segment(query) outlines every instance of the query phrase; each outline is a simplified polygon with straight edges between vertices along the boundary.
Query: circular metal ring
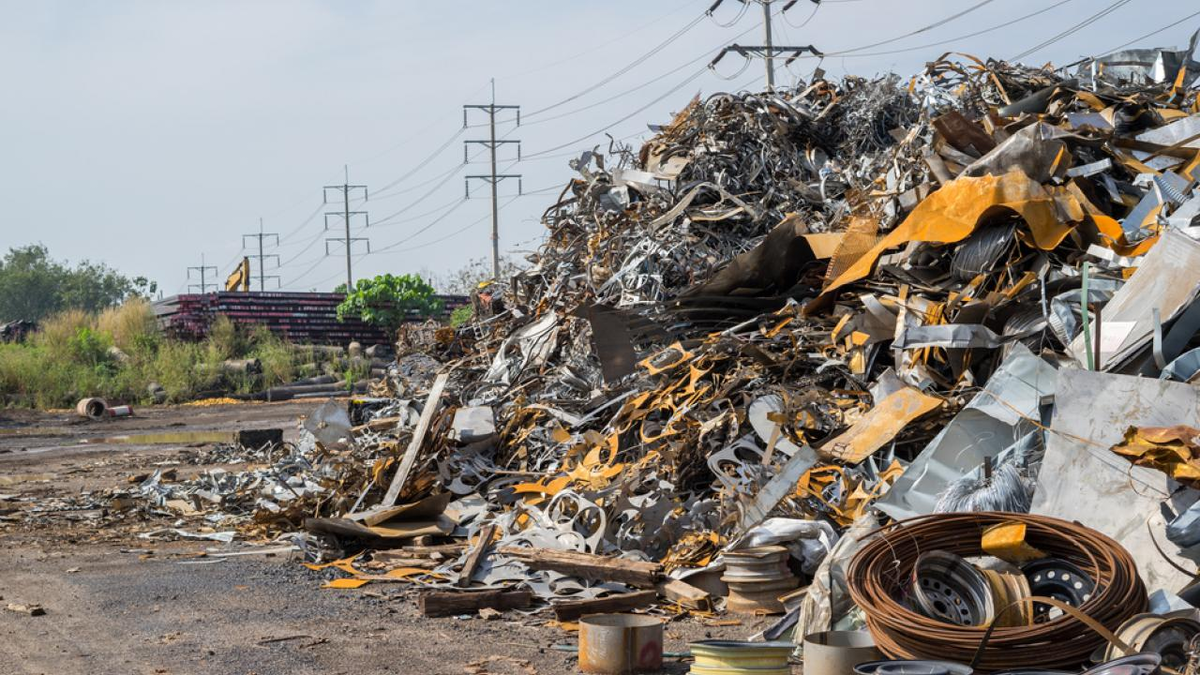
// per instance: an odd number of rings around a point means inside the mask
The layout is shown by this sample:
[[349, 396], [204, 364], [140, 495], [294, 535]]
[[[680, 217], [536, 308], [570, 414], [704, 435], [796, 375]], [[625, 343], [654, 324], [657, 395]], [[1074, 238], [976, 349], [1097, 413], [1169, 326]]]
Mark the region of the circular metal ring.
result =
[[[1061, 558], [1045, 558], [1027, 563], [1020, 568], [1029, 582], [1031, 595], [1048, 596], [1077, 608], [1090, 599], [1095, 588], [1095, 581], [1078, 566]], [[1059, 611], [1044, 603], [1034, 603], [1034, 622], [1042, 622], [1053, 617]]]
[[977, 626], [991, 622], [995, 612], [991, 589], [989, 583], [980, 571], [960, 556], [942, 551], [930, 551], [919, 556], [913, 570], [912, 587], [918, 611], [931, 618], [938, 619], [960, 626]]

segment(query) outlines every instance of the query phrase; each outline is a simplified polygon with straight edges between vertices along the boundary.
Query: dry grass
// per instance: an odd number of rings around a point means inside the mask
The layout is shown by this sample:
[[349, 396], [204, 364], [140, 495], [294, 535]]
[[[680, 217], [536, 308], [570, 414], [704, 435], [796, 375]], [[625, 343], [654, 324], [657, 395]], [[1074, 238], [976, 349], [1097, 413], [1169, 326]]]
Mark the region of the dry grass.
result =
[[134, 298], [119, 306], [105, 310], [96, 317], [95, 327], [97, 331], [111, 336], [113, 344], [130, 355], [146, 347], [158, 337], [153, 310], [149, 302], [141, 298]]

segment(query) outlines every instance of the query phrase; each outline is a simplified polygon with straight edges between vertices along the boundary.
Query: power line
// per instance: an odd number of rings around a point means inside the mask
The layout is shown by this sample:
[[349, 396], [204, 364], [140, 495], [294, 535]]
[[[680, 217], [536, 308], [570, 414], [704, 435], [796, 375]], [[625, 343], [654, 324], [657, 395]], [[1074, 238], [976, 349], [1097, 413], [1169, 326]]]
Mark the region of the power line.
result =
[[258, 254], [247, 256], [249, 258], [257, 258], [259, 274], [260, 291], [265, 291], [265, 279], [270, 278], [275, 279], [278, 285], [280, 277], [275, 275], [265, 275], [266, 258], [274, 258], [278, 267], [280, 257], [276, 254], [264, 254], [264, 240], [269, 237], [273, 238], [276, 246], [279, 244], [279, 238], [277, 233], [267, 233], [263, 231], [263, 220], [260, 216], [259, 221], [259, 229], [258, 233], [246, 234], [242, 234], [242, 246], [244, 250], [247, 238], [256, 239], [258, 247]]
[[694, 0], [687, 0], [668, 12], [646, 22], [633, 30], [624, 31], [618, 36], [610, 40], [594, 45], [588, 49], [530, 70], [519, 73], [495, 78], [502, 81], [520, 78], [548, 70], [586, 55], [594, 53], [614, 44], [625, 40], [643, 31], [686, 8], [694, 4]]
[[[367, 158], [352, 163], [357, 164], [371, 162], [404, 146], [418, 138], [423, 138], [426, 131], [436, 126], [442, 122], [442, 118], [438, 117], [429, 124], [417, 130], [407, 137], [402, 140]], [[479, 87], [470, 92], [467, 96], [474, 96], [489, 85], [485, 82]]]
[[1107, 54], [1118, 51], [1147, 38], [1174, 27], [1190, 19], [1200, 15], [1200, 10], [1167, 25], [1138, 37], [1114, 48], [1109, 49], [1102, 53]]
[[628, 72], [671, 44], [699, 24], [707, 14], [702, 13], [666, 39], [619, 70], [602, 79], [598, 82], [566, 98], [527, 114], [527, 118], [533, 118], [543, 113], [571, 102], [603, 86]]
[[377, 221], [376, 225], [386, 224], [396, 217], [405, 213], [415, 207], [433, 194], [444, 185], [448, 183], [453, 176], [465, 168], [466, 164], [460, 164], [455, 167], [453, 171], [449, 172], [431, 188], [419, 197], [402, 208]]
[[680, 83], [645, 105], [618, 120], [591, 133], [556, 146], [534, 153], [526, 155], [525, 159], [537, 158], [586, 140], [615, 126], [639, 114], [673, 94], [700, 76], [706, 71], [708, 67], [702, 67]]
[[721, 28], [727, 28], [731, 27], [740, 21], [747, 11], [749, 7], [749, 3], [741, 3], [741, 7], [735, 17], [727, 23], [720, 23], [715, 17], [715, 10], [722, 3], [718, 2], [710, 7], [705, 13], [712, 21], [716, 25]]
[[498, 203], [497, 190], [499, 182], [508, 179], [517, 179], [519, 188], [521, 178], [519, 174], [497, 173], [497, 148], [507, 144], [516, 144], [518, 162], [520, 158], [520, 140], [496, 139], [496, 117], [499, 112], [505, 110], [514, 110], [516, 114], [516, 124], [520, 127], [520, 107], [516, 105], [495, 105], [495, 92], [493, 83], [491, 103], [463, 105], [464, 123], [465, 128], [468, 110], [480, 110], [487, 114], [490, 133], [489, 140], [464, 140], [464, 163], [466, 159], [467, 147], [471, 144], [481, 145], [489, 150], [490, 158], [490, 174], [482, 175], [469, 175], [465, 177], [466, 195], [469, 199], [469, 189], [471, 180], [480, 180], [489, 183], [491, 195], [493, 279], [499, 279], [500, 273], [499, 246]]
[[[995, 0], [981, 0], [981, 1], [965, 9], [927, 25], [896, 37], [845, 50], [826, 52], [825, 57], [839, 56], [893, 43], [911, 37], [915, 36], [946, 24], [977, 10], [989, 4]], [[823, 0], [827, 2], [832, 0]]]
[[1082, 29], [1132, 1], [1133, 0], [1117, 0], [1105, 8], [1071, 27], [1059, 33], [1043, 42], [1020, 53], [1010, 59], [1012, 61], [1017, 61], [1059, 41]]
[[[454, 206], [434, 220], [402, 239], [386, 246], [379, 248], [372, 252], [374, 254], [382, 253], [393, 249], [430, 229], [439, 223], [460, 207], [466, 203], [466, 200], [459, 200]], [[490, 216], [486, 215], [480, 218], [478, 222], [482, 222]]]
[[369, 226], [369, 217], [366, 211], [350, 211], [350, 195], [353, 190], [362, 190], [364, 202], [368, 197], [366, 185], [349, 185], [348, 180], [348, 167], [345, 167], [345, 182], [341, 185], [323, 186], [323, 196], [327, 204], [329, 190], [341, 190], [344, 209], [341, 213], [328, 211], [325, 215], [325, 229], [329, 230], [329, 216], [342, 216], [344, 227], [344, 237], [326, 238], [326, 255], [329, 255], [329, 243], [340, 243], [344, 244], [346, 260], [347, 294], [353, 291], [353, 280], [351, 258], [353, 243], [360, 241], [366, 242], [368, 253], [370, 249], [369, 239], [362, 237], [351, 237], [351, 216], [362, 215], [366, 221], [366, 225]]
[[460, 128], [448, 139], [428, 156], [411, 169], [396, 179], [380, 188], [378, 192], [385, 192], [389, 189], [399, 184], [419, 171], [423, 168], [451, 145], [459, 136], [465, 132], [466, 127]]
[[322, 211], [324, 209], [325, 203], [317, 205], [317, 206], [303, 221], [290, 231], [281, 237], [281, 241], [286, 241], [296, 234], [302, 229], [312, 222]]
[[697, 58], [682, 64], [645, 82], [632, 88], [586, 106], [531, 122], [526, 122], [525, 127], [551, 121], [589, 110], [598, 106], [606, 104], [652, 85], [690, 66], [707, 58], [709, 53], [705, 53]]
[[[217, 268], [212, 266], [206, 266], [204, 254], [201, 254], [201, 266], [193, 266], [187, 267], [187, 279], [193, 279], [192, 272], [197, 270], [200, 282], [199, 284], [189, 284], [188, 287], [190, 289], [199, 287], [201, 294], [207, 293], [207, 289], [211, 285], [207, 282], [208, 270], [212, 270], [213, 275], [217, 275]], [[215, 288], [216, 284], [210, 284]]]
[[818, 12], [822, 4], [823, 3], [819, 1], [815, 3], [812, 11], [799, 25], [793, 24], [788, 20], [786, 11], [781, 11], [780, 14], [786, 24], [795, 29], [799, 29], [803, 28], [809, 24]]
[[[841, 56], [845, 58], [856, 58], [889, 55], [922, 50], [932, 47], [943, 45], [975, 37], [998, 30], [1039, 15], [1075, 0], [1059, 0], [1058, 2], [1021, 16], [990, 27], [944, 40], [919, 45], [911, 47], [864, 53], [857, 53], [858, 49], [827, 53], [826, 56]], [[823, 0], [827, 3], [831, 0]]]
[[375, 192], [376, 202], [394, 198], [421, 188], [445, 178], [463, 169], [463, 164], [460, 163], [447, 170], [419, 183], [416, 183], [405, 188], [387, 193]]
[[424, 219], [448, 208], [464, 201], [463, 197], [456, 197], [456, 198], [429, 211], [403, 219], [389, 222], [382, 224], [378, 222], [373, 224], [373, 228], [376, 229], [409, 223]]
[[[730, 51], [736, 52], [745, 58], [760, 57], [764, 60], [767, 91], [774, 91], [774, 61], [777, 54], [787, 53], [791, 55], [789, 62], [804, 53], [811, 53], [819, 56], [822, 53], [811, 44], [803, 46], [781, 46], [773, 44], [771, 5], [775, 2], [780, 2], [784, 0], [738, 0], [746, 4], [752, 1], [761, 5], [763, 11], [764, 45], [740, 45], [736, 43], [724, 47], [710, 63], [708, 67], [713, 68]], [[787, 10], [795, 4], [797, 0], [788, 0], [778, 14], [785, 14]], [[709, 9], [710, 13], [721, 5], [725, 0], [717, 0]], [[818, 8], [820, 0], [812, 0], [816, 5], [813, 16]]]

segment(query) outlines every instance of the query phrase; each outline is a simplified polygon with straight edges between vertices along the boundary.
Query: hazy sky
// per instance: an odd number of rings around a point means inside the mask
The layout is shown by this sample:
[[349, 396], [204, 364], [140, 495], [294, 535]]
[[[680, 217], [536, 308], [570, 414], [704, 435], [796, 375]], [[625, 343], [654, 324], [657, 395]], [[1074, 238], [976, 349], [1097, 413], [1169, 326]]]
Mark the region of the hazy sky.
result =
[[[259, 218], [282, 239], [278, 248], [283, 289], [328, 290], [345, 278], [343, 256], [326, 257], [321, 214], [322, 185], [340, 182], [347, 163], [351, 181], [371, 188], [371, 200], [354, 208], [369, 211], [373, 225], [353, 235], [370, 238], [373, 254], [355, 259], [355, 275], [450, 270], [490, 253], [487, 185], [474, 182], [471, 200], [464, 202], [464, 175], [487, 172], [483, 162], [461, 167], [464, 138], [486, 138], [486, 128], [462, 129], [462, 104], [489, 102], [488, 78], [496, 80], [496, 103], [522, 105], [522, 127], [502, 124], [501, 134], [523, 141], [524, 161], [516, 164], [513, 147], [501, 149], [501, 169], [522, 175], [526, 196], [516, 198], [516, 181], [502, 182], [501, 245], [506, 252], [534, 249], [544, 231], [537, 219], [570, 174], [567, 153], [607, 141], [598, 130], [633, 139], [680, 108], [692, 95], [762, 85], [762, 65], [727, 56], [716, 73], [699, 71], [718, 47], [733, 40], [752, 45], [761, 41], [761, 11], [756, 4], [739, 18], [739, 2], [726, 0], [714, 19], [701, 20], [660, 51], [597, 89], [537, 114], [602, 82], [699, 17], [712, 0], [509, 1], [205, 0], [0, 0], [0, 74], [7, 102], [0, 109], [3, 138], [3, 249], [42, 241], [57, 258], [94, 260], [157, 280], [167, 295], [186, 289], [186, 267], [200, 265], [201, 256], [224, 277], [243, 253], [241, 234], [257, 231]], [[1111, 6], [1109, 0], [999, 0], [922, 33], [822, 63], [831, 74], [915, 73], [928, 60], [950, 49], [1007, 59]], [[977, 4], [966, 0], [827, 0], [820, 8], [801, 0], [775, 25], [777, 44], [813, 44], [825, 52], [857, 48], [911, 32]], [[1066, 62], [1108, 50], [1195, 12], [1194, 3], [1180, 0], [1117, 0], [1111, 14], [1025, 58], [1026, 62]], [[1200, 23], [1199, 16], [1145, 40], [1140, 46], [1181, 46]], [[817, 61], [801, 60], [777, 76], [782, 83], [809, 76]], [[1034, 18], [973, 37], [963, 37], [1049, 6]]]

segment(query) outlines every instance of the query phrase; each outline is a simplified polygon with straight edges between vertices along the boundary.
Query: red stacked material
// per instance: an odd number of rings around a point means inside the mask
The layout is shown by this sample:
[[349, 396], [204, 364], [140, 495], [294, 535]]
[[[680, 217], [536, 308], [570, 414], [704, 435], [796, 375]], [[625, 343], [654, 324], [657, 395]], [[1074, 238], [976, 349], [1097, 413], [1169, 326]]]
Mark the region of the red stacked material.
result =
[[[181, 294], [156, 302], [154, 308], [160, 329], [170, 336], [181, 339], [196, 340], [204, 338], [216, 316], [224, 315], [241, 326], [264, 325], [275, 334], [292, 342], [308, 344], [344, 345], [356, 340], [364, 345], [391, 343], [394, 339], [386, 330], [355, 319], [338, 320], [336, 309], [345, 296], [335, 293], [274, 292], [214, 292], [205, 294]], [[439, 296], [443, 302], [445, 315], [469, 301], [465, 296]], [[424, 320], [414, 314], [413, 321]]]

